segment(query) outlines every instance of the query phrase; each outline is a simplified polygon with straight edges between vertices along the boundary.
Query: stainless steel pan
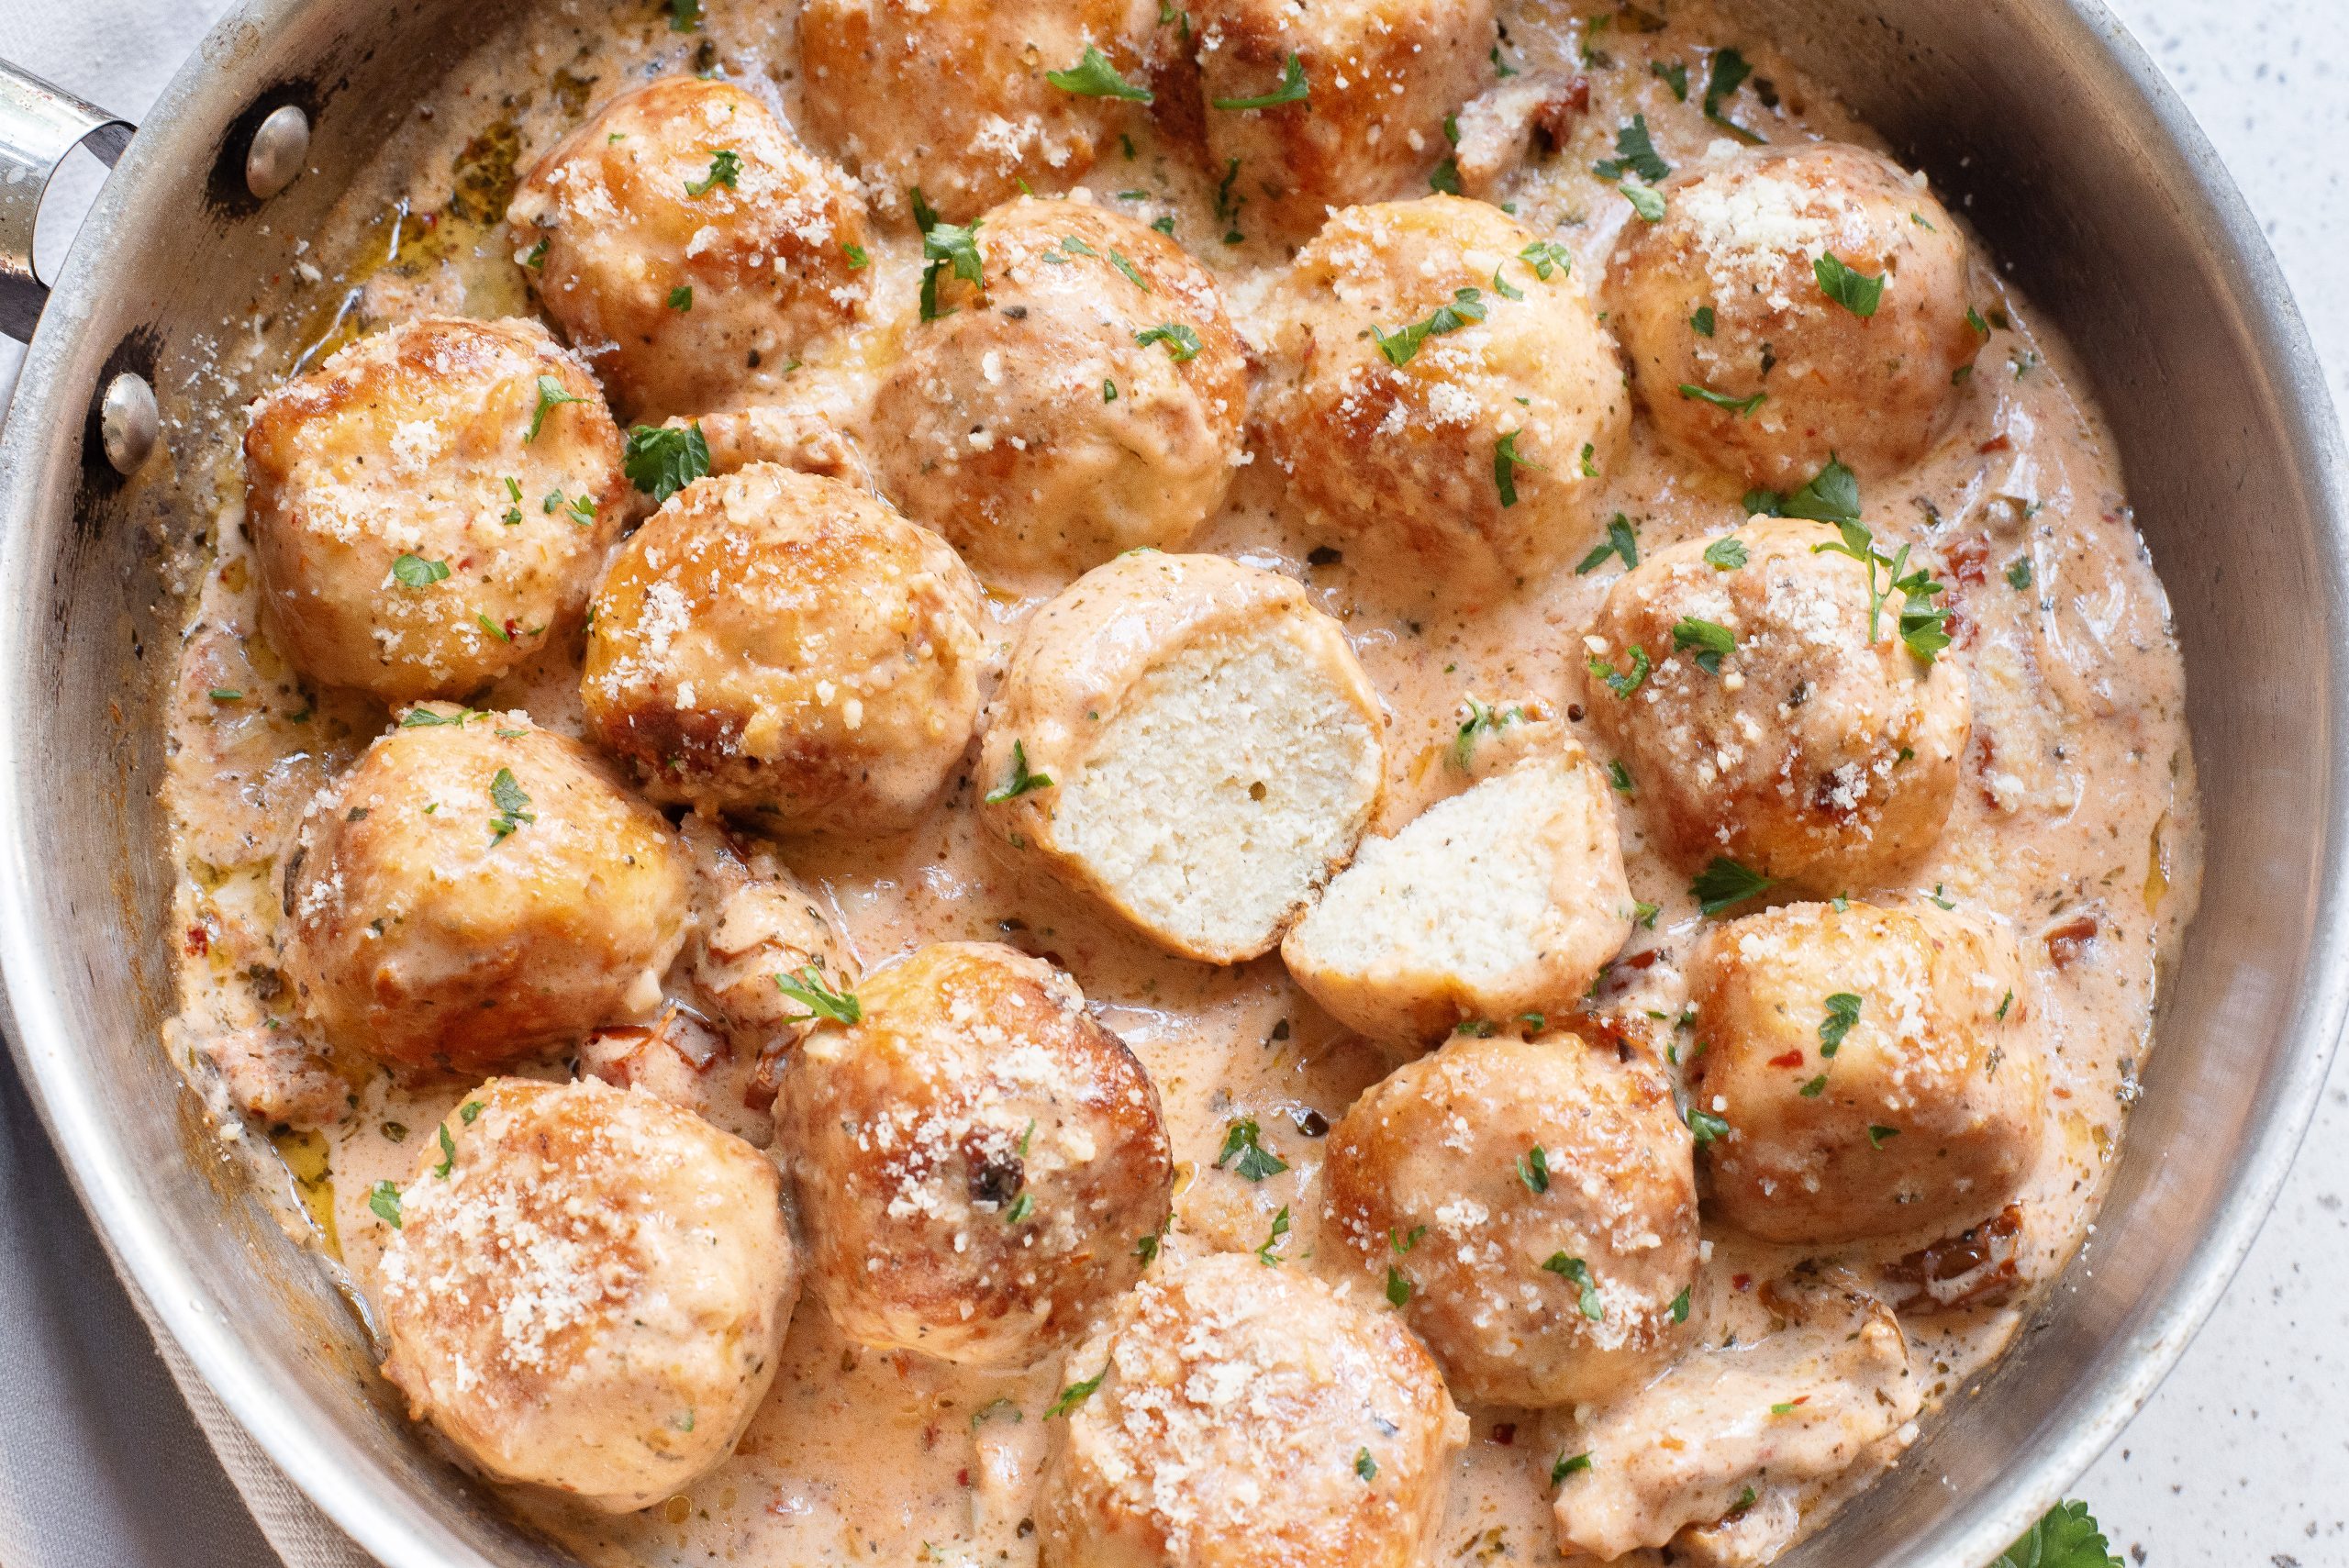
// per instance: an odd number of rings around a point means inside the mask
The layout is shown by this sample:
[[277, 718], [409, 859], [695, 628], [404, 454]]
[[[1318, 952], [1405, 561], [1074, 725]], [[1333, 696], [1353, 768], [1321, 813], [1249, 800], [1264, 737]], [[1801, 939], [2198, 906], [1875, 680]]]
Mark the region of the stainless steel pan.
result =
[[[2167, 992], [2145, 1089], [2094, 1242], [1978, 1397], [1958, 1397], [1904, 1462], [1790, 1562], [1980, 1568], [2087, 1464], [2162, 1377], [2230, 1278], [2288, 1170], [2349, 1002], [2343, 873], [2344, 693], [2349, 693], [2349, 473], [2318, 366], [2275, 263], [2211, 150], [2142, 52], [2094, 0], [1753, 0], [1753, 17], [1966, 208], [2083, 356], [2116, 433], [2143, 532], [2174, 599], [2210, 828], [2205, 902]], [[25, 191], [77, 139], [121, 158], [41, 314], [0, 450], [0, 947], [17, 1057], [95, 1218], [127, 1273], [222, 1399], [300, 1485], [361, 1543], [397, 1568], [562, 1562], [416, 1440], [325, 1273], [221, 1156], [157, 1038], [171, 1003], [156, 696], [171, 665], [176, 609], [157, 580], [149, 523], [217, 455], [177, 424], [220, 324], [245, 310], [289, 233], [304, 231], [458, 50], [483, 46], [510, 6], [489, 0], [250, 0], [215, 30], [133, 139], [88, 106], [22, 90], [0, 98], [0, 323], [28, 324], [39, 306], [22, 228]], [[149, 388], [160, 398], [162, 439], [148, 441]]]

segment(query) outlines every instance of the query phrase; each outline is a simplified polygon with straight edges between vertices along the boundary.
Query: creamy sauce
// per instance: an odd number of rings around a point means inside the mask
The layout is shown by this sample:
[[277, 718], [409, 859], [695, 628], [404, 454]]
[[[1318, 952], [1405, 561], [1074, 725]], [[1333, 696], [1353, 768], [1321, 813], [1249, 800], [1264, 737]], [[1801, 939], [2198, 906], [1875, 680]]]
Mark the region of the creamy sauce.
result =
[[[1974, 736], [1949, 828], [1907, 887], [1860, 893], [1931, 895], [2012, 920], [2037, 974], [2048, 1051], [2050, 1137], [2014, 1210], [2014, 1287], [1989, 1303], [1902, 1319], [1931, 1407], [1995, 1357], [2087, 1235], [2147, 1051], [2157, 972], [2193, 908], [2201, 837], [2168, 610], [2121, 491], [2113, 448], [2067, 354], [1976, 248], [1973, 293], [1994, 329], [1944, 439], [1923, 465], [1867, 496], [1867, 518], [1888, 550], [1909, 541], [1951, 587], [1956, 656], [1971, 677]], [[521, 169], [619, 85], [679, 69], [717, 69], [793, 110], [786, 8], [746, 23], [718, 7], [704, 33], [672, 33], [656, 12], [548, 5], [439, 86], [319, 235], [296, 242], [221, 360], [217, 515], [185, 517], [191, 606], [171, 724], [183, 1006], [173, 1051], [241, 1137], [204, 1048], [235, 1035], [265, 1073], [298, 1027], [275, 971], [276, 856], [304, 803], [387, 722], [368, 698], [306, 690], [257, 632], [254, 577], [235, 498], [242, 401], [360, 334], [424, 310], [493, 317], [530, 308], [495, 213]], [[1295, 1220], [1276, 1256], [1358, 1294], [1376, 1287], [1316, 1222], [1322, 1129], [1394, 1063], [1324, 1018], [1272, 958], [1222, 971], [1176, 959], [1008, 875], [982, 845], [967, 776], [924, 827], [896, 840], [786, 844], [788, 863], [824, 897], [866, 969], [933, 940], [1008, 940], [1063, 965], [1157, 1081], [1177, 1162], [1176, 1229], [1210, 1249], [1256, 1250], [1284, 1206]], [[635, 1517], [598, 1519], [520, 1498], [544, 1527], [590, 1561], [621, 1562], [1033, 1562], [1030, 1514], [1060, 1365], [996, 1375], [850, 1345], [803, 1299], [772, 1395], [735, 1455], [685, 1493]], [[1390, 833], [1457, 783], [1443, 767], [1465, 696], [1541, 700], [1579, 721], [1582, 631], [1620, 566], [1560, 571], [1508, 597], [1465, 604], [1434, 581], [1405, 603], [1283, 524], [1272, 465], [1254, 464], [1194, 546], [1294, 574], [1338, 618], [1390, 710], [1388, 797], [1377, 830]], [[1632, 113], [1645, 113], [1663, 157], [1684, 165], [1721, 134], [1700, 116], [1699, 51], [1736, 43], [1772, 90], [1739, 98], [1739, 117], [1770, 139], [1876, 140], [1751, 35], [1694, 4], [1646, 32], [1644, 17], [1524, 0], [1502, 8], [1511, 64], [1586, 75], [1591, 106], [1559, 155], [1527, 165], [1497, 192], [1536, 232], [1554, 232], [1595, 291], [1630, 207], [1589, 171]], [[341, 1269], [364, 1317], [385, 1231], [368, 1191], [413, 1174], [422, 1140], [469, 1084], [399, 1083], [370, 1062], [338, 1060], [309, 1102], [351, 1107], [338, 1123], [275, 1134], [288, 1214]], [[1438, 1561], [1542, 1560], [1557, 1553], [1549, 1509], [1553, 1417], [1474, 1408]], [[1660, 907], [1595, 990], [1581, 1027], [1665, 1050], [1687, 996], [1683, 970], [1700, 924], [1684, 873], [1653, 848], [1635, 802], [1619, 815], [1633, 895]], [[1243, 325], [1284, 255], [1257, 240], [1220, 245], [1212, 189], [1182, 150], [1137, 133], [1130, 159], [1113, 148], [1085, 183], [1091, 199], [1147, 220], [1173, 215], [1176, 237], [1218, 272]], [[1595, 514], [1627, 513], [1644, 553], [1742, 521], [1738, 486], [1664, 456], [1642, 423]], [[1882, 1271], [1928, 1237], [1822, 1251], [1765, 1246], [1713, 1226], [1694, 1309], [1710, 1344], [1767, 1328], [1753, 1285], [1821, 1256], [1902, 1297]], [[876, 242], [874, 294], [887, 310], [808, 363], [777, 373], [773, 397], [854, 416], [874, 364], [888, 360], [911, 312], [918, 250], [902, 239]], [[475, 700], [578, 732], [575, 641]], [[1212, 1166], [1228, 1118], [1253, 1115], [1289, 1170], [1256, 1184]], [[748, 1062], [713, 1067], [712, 1118], [763, 1143], [765, 1119], [740, 1106]], [[1909, 1429], [1804, 1498], [1809, 1527], [1897, 1454]], [[993, 595], [988, 637], [1006, 648], [1036, 599]], [[1685, 103], [1650, 61], [1689, 63]]]

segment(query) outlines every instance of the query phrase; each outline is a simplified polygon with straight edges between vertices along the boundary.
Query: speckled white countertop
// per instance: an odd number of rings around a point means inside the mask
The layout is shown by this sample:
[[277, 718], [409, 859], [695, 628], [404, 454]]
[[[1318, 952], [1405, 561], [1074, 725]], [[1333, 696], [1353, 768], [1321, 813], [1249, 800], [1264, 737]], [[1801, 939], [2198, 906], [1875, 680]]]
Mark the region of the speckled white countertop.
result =
[[[2243, 1271], [2176, 1371], [2073, 1493], [2088, 1501], [2130, 1562], [2164, 1568], [2349, 1568], [2349, 1426], [2339, 1399], [2349, 1374], [2349, 1052], [2328, 1083], [2296, 1168]], [[2231, 166], [2291, 282], [2327, 365], [2336, 403], [2349, 409], [2349, 0], [2106, 0], [2145, 43]], [[222, 0], [86, 0], [64, 12], [0, 0], [0, 51], [125, 113], [141, 110]], [[14, 346], [0, 340], [0, 407], [16, 367]], [[117, 1375], [151, 1385], [161, 1370], [143, 1358]], [[57, 1542], [57, 1562], [116, 1562]], [[245, 1551], [225, 1544], [219, 1556], [196, 1549], [205, 1561], [245, 1561]]]

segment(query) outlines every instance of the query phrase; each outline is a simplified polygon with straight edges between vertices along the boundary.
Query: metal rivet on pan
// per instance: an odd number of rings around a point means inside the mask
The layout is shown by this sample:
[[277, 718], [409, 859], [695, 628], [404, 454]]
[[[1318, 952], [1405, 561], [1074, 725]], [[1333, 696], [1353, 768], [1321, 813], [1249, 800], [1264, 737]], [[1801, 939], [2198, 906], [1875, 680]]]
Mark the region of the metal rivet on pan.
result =
[[156, 397], [149, 383], [138, 373], [126, 372], [116, 376], [106, 388], [101, 406], [100, 428], [104, 450], [110, 466], [126, 476], [141, 467], [151, 453], [159, 435], [160, 417]]
[[268, 115], [255, 132], [246, 161], [246, 183], [253, 196], [265, 201], [285, 189], [300, 172], [309, 147], [310, 123], [303, 108], [285, 104]]

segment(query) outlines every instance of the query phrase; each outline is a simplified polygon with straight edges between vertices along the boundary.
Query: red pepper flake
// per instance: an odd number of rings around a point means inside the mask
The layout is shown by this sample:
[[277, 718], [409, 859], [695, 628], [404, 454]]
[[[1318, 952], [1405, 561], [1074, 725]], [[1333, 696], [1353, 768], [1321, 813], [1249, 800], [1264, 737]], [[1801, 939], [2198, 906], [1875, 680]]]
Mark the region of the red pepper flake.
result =
[[1659, 951], [1652, 948], [1642, 951], [1620, 962], [1619, 967], [1633, 970], [1644, 970], [1655, 963]]
[[1782, 1054], [1770, 1060], [1768, 1064], [1774, 1067], [1791, 1068], [1798, 1068], [1803, 1065], [1805, 1059], [1803, 1052], [1798, 1049]]
[[200, 925], [188, 927], [184, 940], [184, 952], [190, 956], [202, 956], [208, 953], [210, 939], [207, 931]]
[[1491, 1429], [1487, 1440], [1497, 1446], [1513, 1446], [1518, 1427], [1512, 1422], [1497, 1422]]
[[2066, 970], [2078, 961], [2088, 944], [2096, 939], [2099, 929], [2098, 920], [2092, 916], [2083, 915], [2048, 931], [2043, 939], [2051, 960], [2059, 970]]
[[972, 1485], [969, 1468], [965, 1466], [958, 1470], [956, 1479], [957, 1485], [967, 1489]]
[[2012, 444], [2009, 435], [2002, 433], [1980, 444], [1977, 450], [1986, 454], [2011, 450]]
[[1732, 1277], [1732, 1287], [1739, 1292], [1745, 1292], [1751, 1289], [1753, 1280], [1751, 1274], [1740, 1273]]

